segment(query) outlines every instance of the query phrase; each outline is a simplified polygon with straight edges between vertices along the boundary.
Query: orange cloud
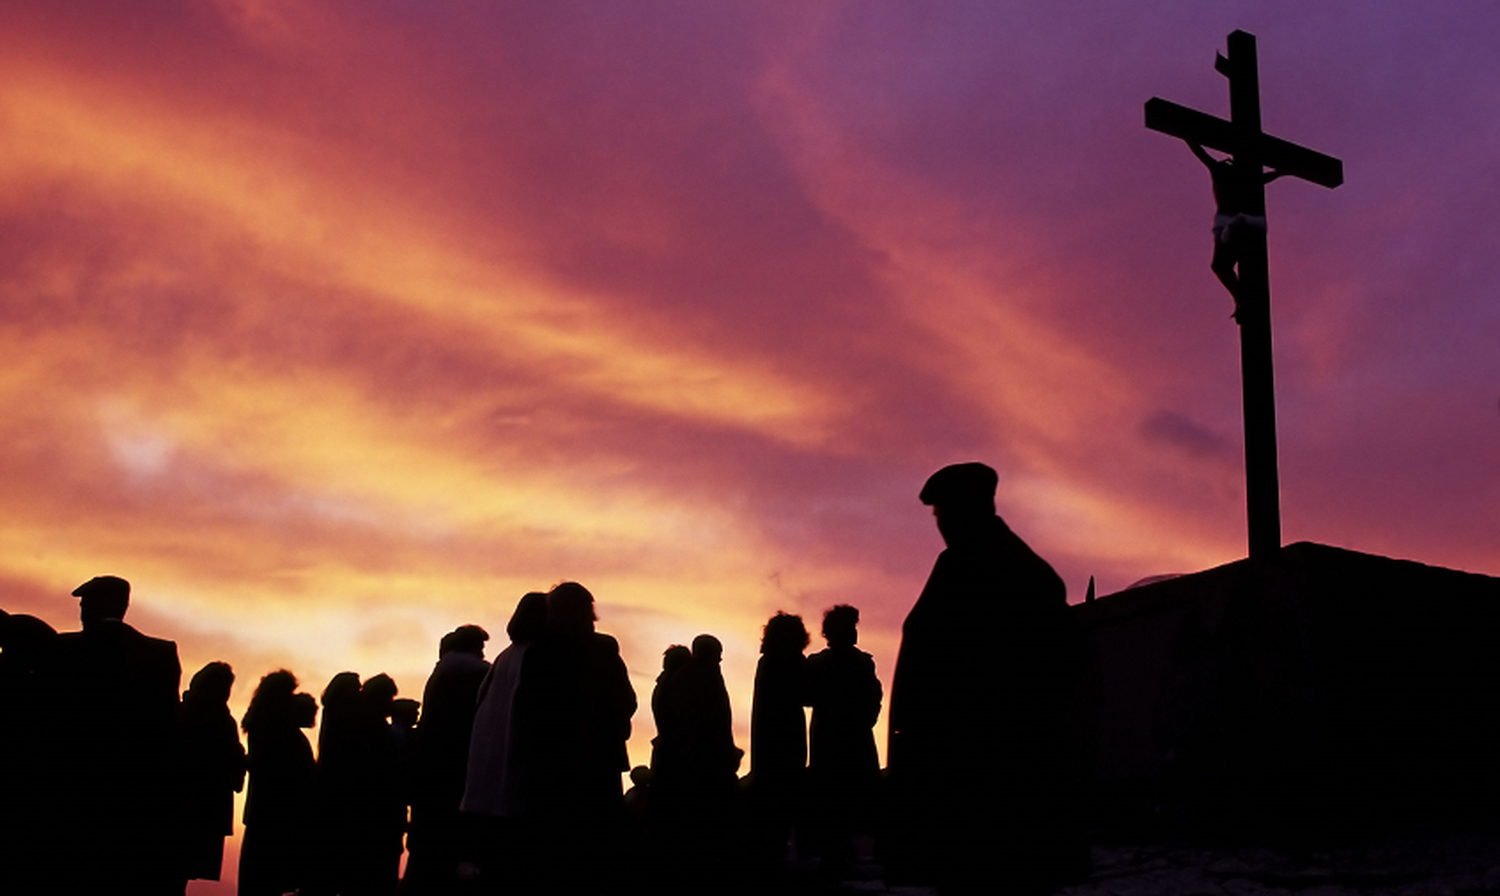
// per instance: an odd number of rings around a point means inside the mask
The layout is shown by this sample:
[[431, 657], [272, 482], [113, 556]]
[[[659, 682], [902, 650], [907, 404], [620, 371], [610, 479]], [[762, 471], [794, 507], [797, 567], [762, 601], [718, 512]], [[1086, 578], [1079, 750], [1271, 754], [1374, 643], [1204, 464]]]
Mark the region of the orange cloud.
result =
[[[762, 358], [725, 356], [721, 346], [696, 348], [666, 320], [652, 320], [644, 309], [633, 309], [628, 320], [587, 296], [563, 293], [532, 275], [466, 256], [442, 242], [443, 227], [427, 211], [364, 184], [352, 195], [327, 184], [294, 136], [239, 121], [188, 119], [123, 93], [54, 80], [50, 73], [31, 71], [0, 98], [9, 133], [0, 181], [12, 185], [56, 180], [87, 192], [165, 210], [218, 232], [230, 244], [246, 240], [259, 247], [256, 260], [313, 294], [354, 290], [367, 301], [396, 304], [466, 330], [488, 350], [546, 374], [553, 389], [570, 390], [706, 424], [744, 429], [774, 440], [804, 445], [826, 441], [839, 403], [805, 382], [789, 379]], [[136, 276], [150, 276], [149, 261], [139, 260]]]

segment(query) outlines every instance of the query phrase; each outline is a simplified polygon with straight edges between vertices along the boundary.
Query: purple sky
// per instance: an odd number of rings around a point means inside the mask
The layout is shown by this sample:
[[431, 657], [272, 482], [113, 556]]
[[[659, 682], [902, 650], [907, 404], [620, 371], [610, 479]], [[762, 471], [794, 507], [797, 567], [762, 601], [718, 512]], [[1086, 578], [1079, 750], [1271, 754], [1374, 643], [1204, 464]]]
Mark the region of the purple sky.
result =
[[[1075, 601], [1093, 574], [1103, 594], [1155, 573], [1194, 571], [1244, 555], [1238, 342], [1229, 300], [1209, 272], [1209, 178], [1181, 143], [1142, 127], [1142, 102], [1154, 95], [1225, 116], [1227, 87], [1211, 65], [1231, 29], [1258, 35], [1265, 129], [1344, 160], [1347, 183], [1336, 191], [1285, 179], [1268, 188], [1284, 536], [1500, 574], [1500, 307], [1489, 271], [1500, 237], [1500, 16], [1485, 4], [542, 3], [66, 2], [0, 4], [0, 421], [0, 606], [73, 626], [72, 586], [105, 571], [136, 583], [134, 622], [180, 641], [185, 669], [224, 657], [240, 671], [239, 706], [261, 673], [286, 664], [314, 691], [338, 669], [393, 673], [405, 693], [418, 692], [440, 633], [471, 620], [498, 634], [520, 593], [577, 578], [599, 596], [601, 628], [618, 634], [643, 697], [666, 645], [709, 630], [723, 638], [737, 718], [746, 720], [759, 626], [777, 608], [816, 618], [835, 602], [863, 608], [862, 640], [888, 682], [901, 621], [941, 544], [917, 489], [939, 465], [978, 458], [1000, 470], [1000, 512], [1063, 576]], [[652, 722], [641, 714], [631, 756], [644, 762]]]

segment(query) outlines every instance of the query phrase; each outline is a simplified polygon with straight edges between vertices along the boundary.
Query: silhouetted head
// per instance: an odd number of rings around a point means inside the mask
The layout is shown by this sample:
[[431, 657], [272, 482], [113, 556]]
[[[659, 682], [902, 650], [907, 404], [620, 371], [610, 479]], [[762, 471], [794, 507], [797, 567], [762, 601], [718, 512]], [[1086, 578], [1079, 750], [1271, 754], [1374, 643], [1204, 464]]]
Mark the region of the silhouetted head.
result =
[[830, 646], [853, 646], [857, 641], [857, 627], [859, 619], [859, 609], [849, 605], [837, 605], [825, 613], [822, 625], [822, 634]]
[[7, 662], [25, 668], [33, 668], [51, 651], [57, 636], [56, 630], [43, 620], [28, 614], [7, 615], [0, 611], [0, 648], [3, 652]]
[[630, 770], [629, 777], [632, 785], [639, 787], [649, 787], [652, 781], [652, 773], [650, 768], [645, 765], [637, 765]]
[[951, 547], [971, 541], [985, 532], [996, 515], [994, 498], [999, 476], [994, 469], [982, 463], [972, 462], [946, 466], [935, 473], [927, 480], [919, 494], [921, 502], [932, 507], [938, 528], [946, 544]]
[[694, 638], [692, 642], [691, 653], [694, 660], [709, 665], [716, 665], [721, 661], [723, 648], [721, 641], [711, 634], [700, 634]]
[[305, 693], [294, 693], [290, 699], [290, 715], [297, 728], [311, 728], [315, 725], [318, 707], [317, 702], [312, 695]]
[[75, 588], [72, 594], [80, 598], [80, 618], [85, 628], [102, 621], [110, 620], [119, 621], [123, 620], [129, 605], [130, 584], [125, 579], [110, 575], [95, 577]]
[[188, 691], [184, 696], [185, 701], [190, 700], [203, 703], [219, 705], [228, 703], [235, 677], [230, 664], [220, 661], [214, 661], [205, 665], [192, 676]]
[[478, 625], [468, 624], [459, 627], [441, 638], [439, 648], [440, 656], [452, 652], [467, 653], [482, 658], [484, 653], [484, 646], [489, 638], [487, 631]]
[[336, 709], [352, 705], [358, 701], [361, 687], [360, 680], [358, 674], [351, 671], [343, 671], [335, 675], [321, 693], [321, 703], [325, 710], [332, 708]]
[[242, 720], [242, 728], [248, 732], [261, 725], [271, 725], [278, 721], [290, 718], [291, 700], [297, 686], [297, 680], [291, 671], [281, 669], [265, 675], [258, 684]]
[[34, 643], [50, 641], [58, 633], [49, 624], [37, 617], [27, 614], [10, 614], [0, 611], [0, 648], [9, 651], [13, 649], [22, 648]]
[[392, 708], [391, 717], [394, 725], [408, 729], [413, 728], [417, 723], [419, 715], [420, 702], [411, 698], [399, 698], [392, 701]]
[[594, 597], [584, 586], [575, 582], [563, 582], [553, 587], [547, 596], [547, 611], [549, 628], [555, 633], [566, 636], [591, 633], [594, 629], [594, 623], [597, 617], [594, 611]]
[[542, 592], [529, 592], [520, 599], [507, 625], [507, 633], [512, 643], [523, 644], [533, 641], [545, 635], [547, 628], [547, 594]]
[[693, 655], [691, 650], [687, 647], [682, 645], [671, 645], [663, 653], [663, 673], [668, 674], [674, 673], [688, 664], [691, 660]]
[[801, 653], [807, 646], [810, 640], [807, 630], [800, 616], [778, 611], [764, 626], [760, 650], [761, 654], [790, 654]]
[[379, 718], [389, 718], [392, 712], [392, 704], [399, 691], [393, 679], [385, 673], [380, 673], [366, 680], [360, 688], [360, 697], [365, 706]]

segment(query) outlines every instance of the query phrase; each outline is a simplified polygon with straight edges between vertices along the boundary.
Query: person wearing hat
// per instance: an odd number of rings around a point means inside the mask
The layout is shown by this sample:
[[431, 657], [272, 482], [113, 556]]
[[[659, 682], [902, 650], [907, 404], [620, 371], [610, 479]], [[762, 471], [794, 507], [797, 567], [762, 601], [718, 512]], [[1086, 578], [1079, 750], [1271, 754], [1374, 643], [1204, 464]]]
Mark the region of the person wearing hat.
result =
[[56, 664], [59, 759], [67, 779], [59, 781], [57, 799], [65, 815], [66, 848], [75, 860], [59, 870], [54, 892], [182, 893], [185, 877], [175, 861], [181, 800], [177, 732], [181, 667], [175, 642], [144, 635], [123, 621], [129, 605], [130, 583], [116, 576], [98, 576], [71, 592], [78, 598], [82, 631], [62, 633], [57, 638]]
[[894, 800], [894, 838], [887, 855], [898, 877], [937, 883], [944, 893], [977, 889], [985, 879], [1005, 879], [1008, 892], [1050, 892], [1078, 847], [1063, 817], [1069, 769], [1066, 719], [1080, 664], [1079, 643], [1066, 606], [1063, 580], [995, 512], [996, 471], [980, 462], [947, 466], [930, 476], [918, 497], [931, 508], [945, 545], [923, 590], [905, 620], [890, 695], [888, 765]]

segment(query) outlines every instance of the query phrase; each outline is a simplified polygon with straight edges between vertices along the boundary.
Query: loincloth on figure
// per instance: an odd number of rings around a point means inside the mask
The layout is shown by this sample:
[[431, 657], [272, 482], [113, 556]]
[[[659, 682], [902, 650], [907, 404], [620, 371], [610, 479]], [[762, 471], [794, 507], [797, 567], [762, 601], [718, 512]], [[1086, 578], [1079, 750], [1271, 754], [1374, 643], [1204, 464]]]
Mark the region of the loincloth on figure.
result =
[[1265, 234], [1267, 228], [1266, 216], [1261, 215], [1253, 215], [1242, 213], [1230, 214], [1216, 213], [1213, 220], [1212, 230], [1216, 242], [1228, 245], [1236, 239], [1238, 234], [1246, 229], [1252, 229]]

